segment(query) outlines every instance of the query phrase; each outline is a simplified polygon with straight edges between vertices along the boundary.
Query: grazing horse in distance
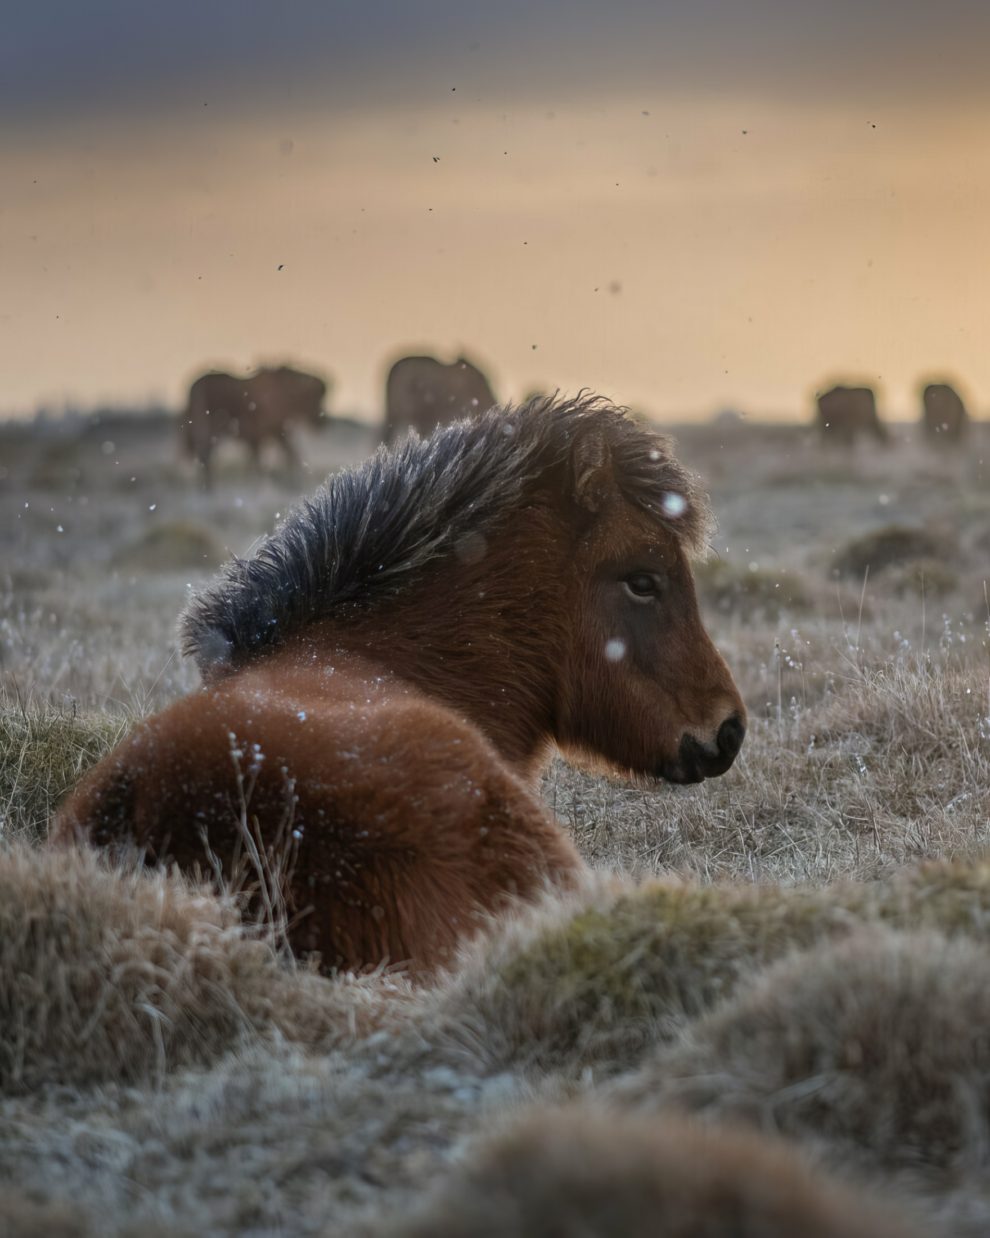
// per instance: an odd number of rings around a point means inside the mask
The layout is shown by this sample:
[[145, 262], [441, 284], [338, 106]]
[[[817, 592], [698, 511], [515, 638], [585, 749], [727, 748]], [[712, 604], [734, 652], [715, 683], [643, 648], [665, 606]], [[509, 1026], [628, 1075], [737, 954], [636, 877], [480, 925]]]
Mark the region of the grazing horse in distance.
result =
[[816, 424], [823, 442], [852, 447], [857, 437], [862, 434], [869, 436], [883, 443], [888, 443], [888, 433], [877, 413], [874, 390], [868, 387], [846, 387], [840, 385], [820, 394], [817, 399]]
[[486, 410], [497, 403], [488, 381], [480, 370], [463, 356], [448, 365], [430, 356], [411, 356], [400, 359], [391, 367], [386, 382], [386, 402], [383, 440], [387, 445], [412, 428], [424, 436], [440, 425]]
[[946, 383], [931, 383], [924, 387], [922, 395], [923, 408], [922, 427], [925, 439], [930, 443], [958, 445], [965, 438], [969, 425], [968, 413], [960, 396], [952, 386]]
[[184, 450], [201, 468], [205, 487], [212, 485], [212, 455], [221, 439], [230, 438], [246, 444], [256, 468], [260, 468], [261, 453], [266, 442], [275, 442], [284, 453], [288, 467], [293, 470], [298, 467], [299, 459], [290, 431], [293, 424], [314, 425], [321, 419], [327, 386], [323, 379], [285, 366], [261, 369], [244, 378], [212, 371], [197, 378], [191, 386], [182, 428]]
[[726, 772], [742, 744], [746, 714], [732, 676], [700, 622], [689, 558], [709, 536], [707, 503], [662, 436], [643, 429], [602, 399], [587, 396], [489, 411], [379, 452], [359, 467], [333, 475], [246, 560], [232, 560], [182, 617], [184, 648], [198, 663], [204, 685], [141, 724], [84, 778], [60, 810], [53, 836], [112, 846], [135, 842], [148, 859], [229, 872], [245, 853], [284, 873], [289, 942], [298, 954], [319, 953], [325, 967], [354, 969], [403, 961], [422, 973], [441, 966], [484, 914], [516, 897], [533, 898], [548, 880], [567, 885], [584, 869], [577, 852], [538, 796], [536, 781], [552, 745], [653, 782], [691, 783]]

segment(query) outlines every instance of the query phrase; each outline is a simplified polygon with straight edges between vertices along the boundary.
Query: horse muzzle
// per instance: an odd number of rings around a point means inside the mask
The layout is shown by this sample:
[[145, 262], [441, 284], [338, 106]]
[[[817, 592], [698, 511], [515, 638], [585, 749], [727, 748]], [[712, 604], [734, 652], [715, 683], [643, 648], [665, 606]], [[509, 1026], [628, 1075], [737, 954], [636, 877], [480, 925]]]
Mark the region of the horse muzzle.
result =
[[742, 745], [746, 730], [742, 715], [734, 714], [721, 723], [714, 741], [702, 742], [692, 735], [686, 734], [682, 737], [676, 760], [663, 762], [658, 769], [658, 776], [669, 782], [680, 784], [692, 784], [723, 774], [730, 768]]

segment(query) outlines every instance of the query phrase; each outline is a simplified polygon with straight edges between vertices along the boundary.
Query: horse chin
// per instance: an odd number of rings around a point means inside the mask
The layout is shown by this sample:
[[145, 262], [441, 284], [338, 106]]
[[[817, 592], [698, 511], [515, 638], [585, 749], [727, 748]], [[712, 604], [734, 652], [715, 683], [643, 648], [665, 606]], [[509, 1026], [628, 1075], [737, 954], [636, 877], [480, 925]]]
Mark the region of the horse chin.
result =
[[664, 759], [654, 765], [646, 768], [624, 767], [613, 766], [610, 772], [614, 774], [618, 772], [633, 784], [647, 790], [655, 790], [662, 785], [691, 785], [705, 780], [705, 775], [693, 770], [688, 770], [677, 760]]
[[653, 781], [660, 781], [678, 785], [693, 785], [703, 782], [706, 776], [695, 765], [688, 768], [679, 760], [663, 760], [652, 773]]
[[562, 748], [563, 753], [571, 763], [589, 773], [622, 778], [645, 789], [656, 789], [658, 784], [691, 785], [704, 781], [706, 776], [693, 762], [687, 765], [679, 757], [662, 759], [651, 765], [634, 765], [589, 749], [576, 747]]

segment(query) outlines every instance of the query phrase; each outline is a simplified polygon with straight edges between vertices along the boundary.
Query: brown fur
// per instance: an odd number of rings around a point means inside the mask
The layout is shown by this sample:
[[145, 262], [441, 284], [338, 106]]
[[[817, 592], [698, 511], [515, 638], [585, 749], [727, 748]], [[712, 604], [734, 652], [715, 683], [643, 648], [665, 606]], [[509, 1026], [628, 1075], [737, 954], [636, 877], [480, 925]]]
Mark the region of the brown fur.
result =
[[458, 418], [485, 411], [497, 402], [488, 381], [480, 370], [463, 356], [448, 365], [430, 356], [409, 356], [396, 361], [390, 369], [386, 382], [386, 405], [383, 442], [390, 443], [410, 429], [426, 435], [435, 428]]
[[377, 1230], [378, 1238], [675, 1238], [906, 1238], [912, 1231], [873, 1202], [810, 1170], [799, 1156], [781, 1142], [730, 1129], [709, 1128], [674, 1114], [650, 1121], [573, 1106], [528, 1117], [485, 1145], [468, 1165], [455, 1171], [412, 1216]]
[[837, 386], [818, 395], [816, 424], [823, 442], [850, 447], [860, 435], [866, 435], [885, 443], [889, 440], [887, 431], [877, 413], [874, 391], [868, 387], [853, 387]]
[[215, 371], [200, 376], [191, 385], [183, 427], [183, 444], [187, 454], [201, 467], [204, 484], [211, 485], [213, 452], [221, 439], [230, 438], [243, 442], [257, 467], [266, 441], [276, 443], [284, 453], [289, 468], [297, 467], [298, 457], [290, 431], [292, 424], [313, 424], [319, 419], [327, 389], [323, 379], [282, 366], [275, 369], [262, 369], [244, 379]]
[[[532, 788], [551, 742], [645, 777], [691, 782], [726, 770], [741, 742], [744, 710], [729, 672], [701, 625], [685, 549], [699, 519], [683, 495], [665, 511], [666, 484], [689, 484], [663, 442], [599, 401], [573, 404], [539, 403], [456, 424], [342, 477], [287, 522], [254, 561], [233, 564], [186, 618], [187, 644], [200, 661], [207, 685], [144, 723], [85, 778], [59, 814], [54, 833], [110, 845], [132, 839], [154, 859], [231, 870], [245, 855], [263, 876], [273, 864], [281, 875], [295, 950], [320, 953], [326, 966], [357, 968], [389, 960], [428, 970], [442, 963], [478, 920], [513, 897], [534, 897], [548, 879], [566, 884], [583, 868], [575, 850]], [[385, 549], [369, 563], [389, 585], [359, 587], [374, 539], [353, 564], [338, 544], [334, 570], [325, 569], [323, 545], [358, 509], [365, 539], [376, 495], [387, 521], [397, 484], [409, 488], [410, 511], [438, 510], [429, 555], [421, 549], [430, 530], [420, 513], [403, 573]], [[481, 521], [473, 501], [449, 479], [480, 462], [496, 469], [491, 509]], [[636, 598], [625, 582], [651, 572], [661, 595]]]
[[927, 441], [942, 444], [958, 444], [964, 439], [968, 430], [969, 420], [968, 414], [961, 398], [951, 385], [944, 383], [931, 383], [924, 387], [922, 395], [923, 410], [922, 415], [922, 430]]

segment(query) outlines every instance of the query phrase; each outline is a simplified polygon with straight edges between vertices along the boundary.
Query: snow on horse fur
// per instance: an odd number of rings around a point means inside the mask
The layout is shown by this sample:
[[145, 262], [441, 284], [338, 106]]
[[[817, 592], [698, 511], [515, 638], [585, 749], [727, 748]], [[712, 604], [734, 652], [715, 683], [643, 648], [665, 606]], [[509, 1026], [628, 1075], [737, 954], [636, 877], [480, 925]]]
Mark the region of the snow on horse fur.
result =
[[325, 968], [358, 969], [401, 961], [422, 974], [443, 965], [459, 942], [511, 898], [532, 898], [549, 883], [572, 885], [584, 868], [575, 848], [539, 798], [534, 784], [552, 745], [646, 779], [693, 783], [728, 770], [745, 735], [745, 710], [728, 669], [701, 624], [688, 560], [709, 534], [707, 504], [664, 440], [600, 398], [585, 396], [496, 409], [380, 451], [360, 467], [334, 475], [247, 560], [234, 559], [183, 616], [184, 649], [197, 660], [204, 686], [144, 722], [83, 779], [59, 812], [53, 835], [117, 847], [135, 843], [148, 858], [229, 877], [247, 863], [258, 879], [266, 911], [287, 917], [289, 942], [299, 955], [318, 953]]

